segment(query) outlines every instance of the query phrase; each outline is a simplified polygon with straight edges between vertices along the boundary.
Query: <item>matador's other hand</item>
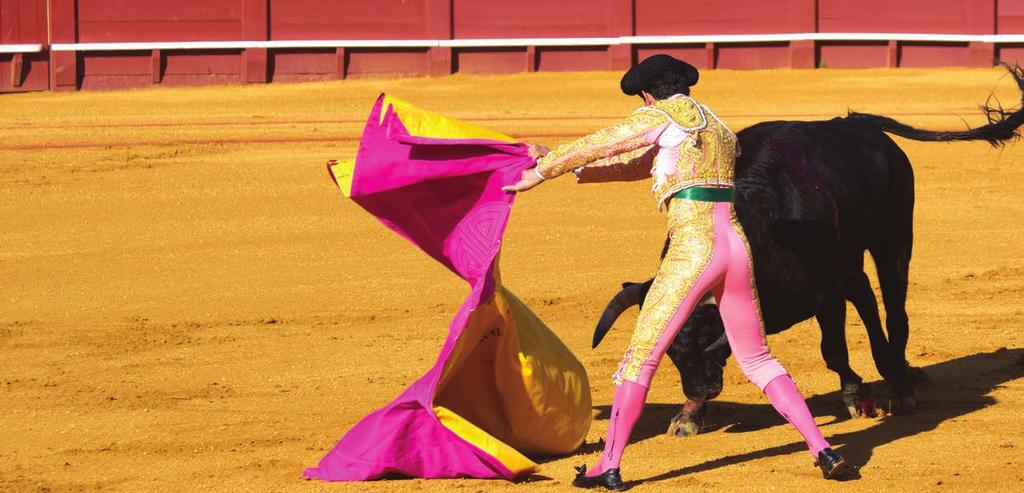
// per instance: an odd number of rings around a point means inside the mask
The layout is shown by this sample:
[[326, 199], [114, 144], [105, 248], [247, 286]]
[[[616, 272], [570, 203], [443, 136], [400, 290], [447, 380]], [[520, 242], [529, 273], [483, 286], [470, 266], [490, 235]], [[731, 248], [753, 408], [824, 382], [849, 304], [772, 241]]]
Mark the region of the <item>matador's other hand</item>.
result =
[[528, 149], [528, 153], [530, 158], [536, 160], [546, 155], [551, 151], [546, 147], [538, 144], [530, 143], [526, 143]]
[[502, 187], [503, 191], [514, 193], [529, 190], [533, 188], [545, 180], [536, 172], [536, 168], [529, 168], [522, 172], [520, 180], [514, 184]]

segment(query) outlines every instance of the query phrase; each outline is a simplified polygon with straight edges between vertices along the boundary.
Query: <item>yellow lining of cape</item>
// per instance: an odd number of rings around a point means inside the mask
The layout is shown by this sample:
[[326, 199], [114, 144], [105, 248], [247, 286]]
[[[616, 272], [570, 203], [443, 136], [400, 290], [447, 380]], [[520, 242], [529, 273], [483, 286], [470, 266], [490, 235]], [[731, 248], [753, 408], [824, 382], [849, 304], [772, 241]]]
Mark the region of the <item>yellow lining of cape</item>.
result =
[[389, 95], [385, 95], [380, 116], [382, 124], [388, 105], [392, 106], [394, 112], [398, 114], [402, 123], [411, 136], [447, 139], [483, 139], [514, 143], [519, 140], [501, 133], [418, 108], [403, 100]]
[[433, 410], [443, 426], [453, 432], [461, 438], [493, 457], [511, 471], [512, 475], [516, 476], [537, 470], [537, 464], [511, 447], [486, 432], [443, 406], [434, 406]]
[[352, 182], [354, 174], [355, 160], [350, 159], [348, 160], [340, 160], [329, 166], [329, 171], [345, 197], [351, 197]]

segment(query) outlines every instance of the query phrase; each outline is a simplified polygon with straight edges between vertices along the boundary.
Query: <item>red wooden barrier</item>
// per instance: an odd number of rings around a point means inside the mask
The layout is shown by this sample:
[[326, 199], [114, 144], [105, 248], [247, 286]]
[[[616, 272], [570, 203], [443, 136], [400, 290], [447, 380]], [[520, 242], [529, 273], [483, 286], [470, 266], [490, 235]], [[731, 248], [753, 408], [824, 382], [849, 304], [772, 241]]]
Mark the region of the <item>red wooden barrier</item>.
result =
[[[935, 0], [911, 2], [894, 2], [890, 0], [819, 0], [818, 26], [819, 32], [887, 32], [945, 34], [995, 34], [995, 2], [991, 0]], [[897, 44], [876, 44], [823, 43], [819, 48], [821, 65], [833, 67], [855, 67], [878, 66], [881, 59], [889, 66], [925, 67], [946, 66], [991, 66], [994, 60], [994, 52], [991, 45], [960, 43], [937, 44], [905, 42]]]
[[[270, 32], [269, 3], [265, 0], [241, 0], [241, 39], [247, 41], [264, 41], [269, 39]], [[242, 56], [242, 80], [247, 83], [268, 82], [269, 59], [267, 50], [263, 48], [251, 48], [245, 50]]]
[[[270, 40], [362, 39], [450, 39], [450, 5], [448, 1], [423, 0], [414, 2], [397, 0], [270, 0]], [[332, 79], [346, 77], [447, 74], [450, 70], [450, 56], [437, 50], [433, 52], [425, 48], [389, 49], [368, 48], [360, 49], [300, 49], [275, 51], [272, 55], [272, 78], [279, 81]]]
[[[243, 38], [243, 6], [254, 3], [266, 6], [266, 2], [253, 2], [214, 0], [176, 0], [168, 2], [139, 2], [128, 0], [77, 0], [77, 43], [157, 41], [236, 41]], [[159, 83], [170, 85], [194, 85], [208, 83], [239, 83], [243, 81], [243, 55], [240, 50], [226, 51], [147, 51], [133, 52], [86, 52], [79, 55], [82, 71], [78, 76], [81, 87], [87, 89], [136, 87]], [[265, 81], [265, 77], [253, 76], [254, 81]]]
[[[46, 0], [0, 0], [0, 45], [31, 44], [46, 44]], [[0, 53], [0, 92], [16, 92], [34, 90], [43, 90], [48, 88], [47, 73], [47, 58], [45, 53]]]
[[[1024, 0], [998, 0], [996, 8], [997, 16], [995, 33], [1000, 34], [1015, 34], [1024, 33]], [[996, 50], [996, 59], [1011, 63], [1018, 63], [1024, 65], [1024, 43], [1001, 45]]]
[[[49, 0], [50, 36], [50, 43], [73, 43], [77, 42], [76, 28], [77, 18], [75, 14], [75, 0]], [[74, 90], [79, 87], [79, 73], [77, 55], [73, 52], [51, 52], [49, 73], [50, 89], [54, 91]]]
[[[798, 33], [1024, 34], [1024, 0], [719, 0], [712, 2], [679, 2], [675, 0], [521, 0], [515, 3], [466, 0], [176, 0], [168, 2], [141, 2], [130, 0], [0, 0], [0, 45], [39, 44], [45, 48], [39, 53], [0, 53], [0, 92], [47, 89], [62, 90], [138, 87], [155, 84], [184, 85], [337, 79], [351, 77], [443, 75], [454, 72], [482, 73], [573, 70], [620, 70], [653, 53], [666, 52], [683, 58], [701, 68], [782, 68], [902, 66], [990, 66], [995, 60], [1024, 61], [1024, 41], [1009, 43], [969, 41], [935, 42], [880, 40], [852, 41], [798, 40], [790, 41], [666, 43], [651, 36]], [[273, 47], [275, 42], [292, 40], [454, 40], [454, 46], [425, 45], [405, 47], [337, 47], [341, 42], [318, 47]], [[203, 50], [138, 47], [136, 51], [77, 49], [74, 43], [184, 42], [233, 41], [237, 46]], [[513, 46], [460, 46], [457, 41], [496, 38], [602, 38], [602, 43], [585, 46], [553, 46], [546, 42]], [[244, 40], [263, 44], [238, 46]], [[629, 36], [628, 44], [615, 41]]]

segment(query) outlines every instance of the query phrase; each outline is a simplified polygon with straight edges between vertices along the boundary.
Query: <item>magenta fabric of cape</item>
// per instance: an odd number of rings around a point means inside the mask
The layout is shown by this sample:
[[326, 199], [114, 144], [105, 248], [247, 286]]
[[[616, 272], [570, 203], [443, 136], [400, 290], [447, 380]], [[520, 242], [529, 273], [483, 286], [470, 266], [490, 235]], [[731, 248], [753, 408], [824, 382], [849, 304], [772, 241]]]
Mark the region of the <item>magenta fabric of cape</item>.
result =
[[522, 171], [533, 165], [525, 145], [486, 140], [433, 139], [409, 135], [397, 114], [383, 106], [383, 94], [372, 110], [362, 136], [354, 170], [351, 197], [360, 206], [468, 282], [472, 290], [449, 325], [449, 333], [433, 367], [387, 406], [370, 414], [350, 429], [316, 467], [306, 469], [303, 477], [331, 481], [354, 481], [376, 479], [392, 475], [432, 478], [474, 477], [512, 479], [512, 474], [502, 464], [441, 425], [432, 410], [435, 389], [446, 363], [471, 312], [494, 294], [495, 284], [492, 273], [515, 195], [501, 191], [500, 187], [517, 181]]

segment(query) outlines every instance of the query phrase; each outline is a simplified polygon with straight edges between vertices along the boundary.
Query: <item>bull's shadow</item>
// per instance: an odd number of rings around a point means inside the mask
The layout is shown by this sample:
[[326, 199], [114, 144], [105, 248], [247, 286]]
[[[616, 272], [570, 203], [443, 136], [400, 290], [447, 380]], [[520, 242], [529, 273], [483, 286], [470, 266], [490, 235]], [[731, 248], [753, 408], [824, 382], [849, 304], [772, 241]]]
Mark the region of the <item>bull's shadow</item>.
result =
[[[1024, 348], [1002, 349], [966, 356], [920, 368], [929, 377], [929, 384], [917, 391], [921, 403], [914, 414], [906, 416], [886, 416], [869, 428], [849, 433], [830, 434], [827, 425], [849, 419], [838, 391], [808, 399], [808, 405], [815, 416], [833, 415], [835, 420], [824, 424], [823, 432], [832, 444], [841, 451], [847, 461], [858, 469], [869, 462], [875, 447], [935, 429], [942, 422], [965, 415], [997, 403], [989, 394], [1007, 382], [1024, 377]], [[744, 433], [784, 424], [784, 420], [772, 409], [766, 398], [763, 404], [748, 404], [712, 401], [707, 420], [712, 423], [705, 431], [724, 428], [726, 433]], [[801, 440], [784, 445], [746, 453], [710, 459], [704, 462], [647, 478], [638, 479], [638, 482], [658, 481], [764, 458], [806, 451], [806, 444]], [[642, 441], [665, 433], [669, 421], [679, 409], [679, 404], [649, 404], [634, 431], [632, 442]], [[610, 413], [610, 406], [597, 406], [598, 414], [596, 419], [607, 420]], [[586, 453], [601, 450], [602, 444], [592, 443], [584, 446], [579, 452]], [[700, 435], [686, 440], [702, 440]]]

